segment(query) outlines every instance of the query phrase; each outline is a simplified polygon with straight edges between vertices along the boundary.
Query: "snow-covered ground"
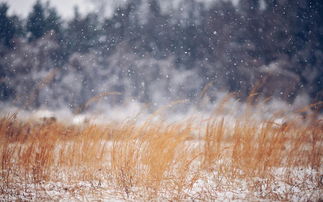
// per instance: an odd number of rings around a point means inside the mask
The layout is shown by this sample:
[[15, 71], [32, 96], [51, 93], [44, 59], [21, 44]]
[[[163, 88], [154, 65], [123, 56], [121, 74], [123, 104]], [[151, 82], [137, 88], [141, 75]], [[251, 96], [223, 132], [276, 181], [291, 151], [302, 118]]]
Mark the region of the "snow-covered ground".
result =
[[[270, 171], [269, 178], [261, 178], [257, 177], [244, 179], [238, 179], [229, 178], [215, 171], [211, 172], [206, 172], [188, 189], [183, 189], [180, 194], [175, 192], [178, 190], [169, 190], [166, 185], [156, 196], [155, 200], [174, 200], [177, 195], [181, 197], [180, 200], [208, 201], [212, 200], [223, 201], [242, 201], [266, 201], [270, 200], [283, 201], [319, 201], [322, 197], [322, 179], [319, 179], [319, 175], [318, 171], [312, 169], [299, 167], [297, 168], [275, 168]], [[0, 198], [6, 201], [27, 200], [27, 201], [48, 200], [73, 201], [95, 200], [116, 201], [128, 201], [147, 200], [149, 193], [147, 187], [131, 187], [126, 194], [119, 186], [108, 181], [102, 175], [102, 180], [93, 180], [73, 182], [40, 182], [37, 184], [19, 183], [11, 184], [10, 187], [4, 187], [2, 182], [1, 184], [2, 189], [0, 194]], [[285, 181], [288, 174], [289, 181]]]

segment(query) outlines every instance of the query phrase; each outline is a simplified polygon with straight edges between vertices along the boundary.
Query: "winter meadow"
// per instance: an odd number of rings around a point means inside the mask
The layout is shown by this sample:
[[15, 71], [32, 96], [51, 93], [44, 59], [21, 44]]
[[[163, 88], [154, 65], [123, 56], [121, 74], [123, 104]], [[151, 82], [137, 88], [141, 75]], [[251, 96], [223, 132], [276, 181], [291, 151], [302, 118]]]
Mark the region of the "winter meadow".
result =
[[10, 12], [10, 1], [1, 0], [0, 8], [0, 201], [323, 201], [323, 2], [312, 0], [124, 0], [86, 0], [95, 9], [85, 12], [75, 7], [71, 18], [63, 17], [53, 4], [57, 0], [35, 1], [27, 16]]

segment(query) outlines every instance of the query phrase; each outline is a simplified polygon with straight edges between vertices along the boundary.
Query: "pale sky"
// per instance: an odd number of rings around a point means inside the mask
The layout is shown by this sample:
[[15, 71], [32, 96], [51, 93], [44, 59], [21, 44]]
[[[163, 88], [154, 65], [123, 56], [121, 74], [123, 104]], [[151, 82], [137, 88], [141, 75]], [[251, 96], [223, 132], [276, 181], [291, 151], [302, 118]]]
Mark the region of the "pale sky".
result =
[[[95, 9], [93, 5], [92, 3], [91, 5], [91, 0], [50, 0], [50, 5], [55, 7], [62, 17], [67, 18], [69, 18], [73, 16], [73, 9], [75, 5], [78, 5], [79, 9], [81, 13], [85, 13], [87, 12]], [[0, 0], [0, 2], [6, 2], [9, 6], [9, 15], [14, 14], [16, 14], [22, 17], [27, 17], [28, 13], [31, 11], [32, 7], [36, 1], [37, 0]], [[46, 0], [42, 0], [42, 2], [46, 2]]]
[[[97, 9], [92, 2], [100, 2], [100, 0], [49, 0], [50, 5], [56, 8], [60, 15], [64, 18], [69, 18], [73, 17], [74, 11], [74, 6], [77, 5], [81, 14], [84, 14], [90, 11]], [[9, 6], [9, 15], [14, 14], [18, 15], [22, 17], [26, 17], [31, 10], [36, 0], [0, 0], [0, 2], [6, 2]], [[116, 4], [122, 4], [129, 0], [104, 0], [106, 3], [105, 16], [110, 16]], [[208, 4], [217, 0], [196, 0]], [[186, 0], [170, 0], [171, 3], [178, 2]], [[231, 1], [236, 5], [239, 1], [239, 0], [226, 0]], [[48, 0], [40, 0], [43, 2], [47, 2]]]

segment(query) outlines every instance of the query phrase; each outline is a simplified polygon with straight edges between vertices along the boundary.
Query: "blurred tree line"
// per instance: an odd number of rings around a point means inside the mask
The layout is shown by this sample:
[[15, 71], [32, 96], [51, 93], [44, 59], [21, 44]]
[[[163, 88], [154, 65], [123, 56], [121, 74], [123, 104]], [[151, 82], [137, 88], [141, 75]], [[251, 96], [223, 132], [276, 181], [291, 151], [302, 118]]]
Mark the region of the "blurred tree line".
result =
[[[316, 0], [296, 0], [292, 2], [285, 0], [240, 0], [238, 5], [233, 5], [231, 1], [216, 1], [209, 5], [193, 0], [182, 1], [177, 7], [171, 7], [163, 10], [159, 0], [134, 0], [116, 8], [112, 16], [108, 18], [94, 12], [82, 16], [75, 7], [73, 19], [68, 20], [62, 19], [55, 9], [48, 3], [36, 2], [26, 19], [8, 15], [8, 6], [4, 3], [0, 4], [0, 100], [15, 100], [18, 94], [21, 97], [28, 96], [30, 90], [52, 69], [65, 73], [70, 71], [83, 72], [83, 68], [79, 58], [91, 56], [90, 61], [102, 69], [113, 68], [112, 62], [105, 59], [118, 52], [135, 54], [139, 58], [149, 57], [159, 60], [173, 58], [174, 64], [173, 68], [189, 70], [194, 69], [203, 80], [202, 87], [210, 82], [217, 89], [223, 89], [238, 93], [239, 98], [243, 99], [254, 91], [259, 92], [261, 97], [276, 96], [292, 103], [298, 93], [308, 93], [313, 103], [323, 100], [323, 3]], [[82, 86], [86, 86], [92, 79], [82, 77]], [[52, 80], [63, 81], [63, 77], [56, 77]], [[20, 84], [23, 88], [17, 89]], [[88, 90], [91, 95], [91, 86]]]

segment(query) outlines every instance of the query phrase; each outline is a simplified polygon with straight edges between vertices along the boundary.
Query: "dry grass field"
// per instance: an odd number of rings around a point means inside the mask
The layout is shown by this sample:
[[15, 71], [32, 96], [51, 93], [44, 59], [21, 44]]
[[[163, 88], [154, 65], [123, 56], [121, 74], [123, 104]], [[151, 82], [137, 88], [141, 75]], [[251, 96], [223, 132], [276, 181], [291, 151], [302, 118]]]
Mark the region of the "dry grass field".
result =
[[233, 121], [215, 115], [203, 120], [193, 118], [173, 123], [153, 120], [149, 118], [145, 121], [139, 123], [133, 120], [103, 124], [87, 123], [80, 125], [67, 124], [54, 119], [38, 120], [20, 120], [13, 114], [0, 118], [0, 198], [5, 201], [22, 200], [50, 201], [55, 200], [83, 200], [170, 201], [183, 201], [240, 200], [317, 201], [322, 200], [323, 180], [323, 131], [322, 122], [318, 120], [303, 124], [292, 119], [280, 124], [272, 120], [258, 121], [246, 115]]

